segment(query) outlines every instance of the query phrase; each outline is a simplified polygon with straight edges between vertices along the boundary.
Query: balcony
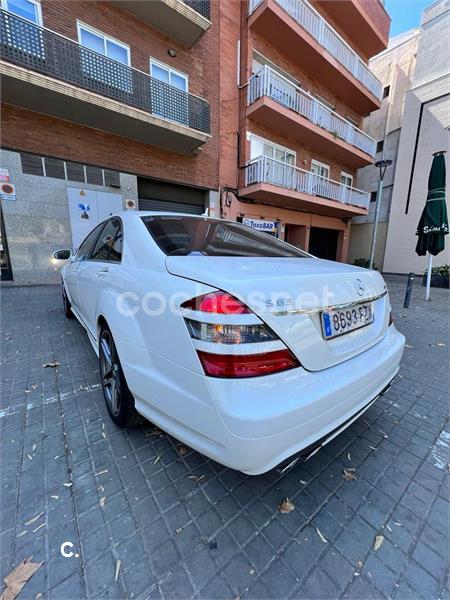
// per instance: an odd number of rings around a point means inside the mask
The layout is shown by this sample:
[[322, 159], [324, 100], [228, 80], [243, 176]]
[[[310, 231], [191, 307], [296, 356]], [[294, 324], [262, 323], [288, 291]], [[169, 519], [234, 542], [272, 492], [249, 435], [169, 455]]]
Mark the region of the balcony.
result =
[[382, 89], [382, 85], [359, 56], [352, 49], [306, 0], [250, 0], [249, 8], [250, 12], [249, 25], [257, 33], [269, 41], [294, 62], [306, 69], [318, 80], [334, 91], [344, 102], [361, 114], [368, 114], [380, 107]]
[[295, 135], [306, 145], [336, 158], [353, 167], [358, 168], [372, 164], [376, 151], [376, 141], [312, 96], [266, 65], [262, 70], [250, 79], [248, 87], [248, 104], [247, 115], [266, 127], [271, 128], [288, 137]]
[[166, 84], [142, 72], [90, 50], [66, 38], [5, 11], [0, 11], [1, 53], [0, 71], [2, 75], [2, 100], [7, 103], [139, 141], [188, 155], [194, 152], [210, 138], [210, 105], [203, 99]]
[[353, 41], [362, 54], [368, 58], [372, 57], [385, 49], [388, 45], [390, 25], [390, 18], [383, 5], [384, 3], [379, 0], [316, 0], [316, 2]]
[[210, 15], [210, 0], [111, 0], [113, 4], [128, 12], [149, 25], [157, 29], [188, 48], [192, 47], [203, 33], [211, 26]]
[[261, 156], [247, 163], [245, 175], [245, 187], [238, 191], [240, 197], [254, 200], [292, 209], [312, 211], [316, 213], [343, 218], [367, 214], [370, 198], [370, 194], [355, 188], [349, 187], [340, 183], [265, 156]]

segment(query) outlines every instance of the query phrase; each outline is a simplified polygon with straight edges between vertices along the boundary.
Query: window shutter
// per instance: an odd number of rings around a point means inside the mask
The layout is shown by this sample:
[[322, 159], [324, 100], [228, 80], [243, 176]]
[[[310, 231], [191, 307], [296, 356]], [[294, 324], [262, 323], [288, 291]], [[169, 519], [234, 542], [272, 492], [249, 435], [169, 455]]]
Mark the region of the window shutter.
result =
[[96, 185], [103, 185], [103, 173], [101, 168], [88, 165], [86, 167], [86, 175], [87, 183], [93, 184]]
[[22, 172], [25, 174], [30, 174], [34, 175], [43, 176], [44, 174], [42, 158], [41, 156], [25, 153], [21, 153], [21, 158]]
[[46, 176], [49, 177], [61, 179], [65, 179], [65, 175], [64, 162], [60, 159], [48, 157], [44, 157], [45, 165]]
[[108, 170], [104, 169], [104, 174], [105, 186], [115, 187], [119, 188], [120, 186], [120, 177], [119, 172], [111, 170]]
[[79, 163], [71, 162], [66, 162], [67, 179], [71, 181], [81, 182], [83, 183], [85, 182], [85, 178], [84, 165]]

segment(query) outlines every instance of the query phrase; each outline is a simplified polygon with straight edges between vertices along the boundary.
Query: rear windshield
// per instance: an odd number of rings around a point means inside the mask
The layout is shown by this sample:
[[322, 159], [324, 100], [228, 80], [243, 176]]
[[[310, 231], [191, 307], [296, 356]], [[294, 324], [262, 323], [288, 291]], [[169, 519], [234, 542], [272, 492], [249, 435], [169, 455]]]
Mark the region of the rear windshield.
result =
[[299, 257], [304, 258], [309, 256], [300, 250], [266, 233], [255, 230], [242, 224], [207, 218], [203, 219], [183, 216], [144, 216], [142, 219], [152, 237], [164, 253], [169, 256], [218, 256], [241, 257]]

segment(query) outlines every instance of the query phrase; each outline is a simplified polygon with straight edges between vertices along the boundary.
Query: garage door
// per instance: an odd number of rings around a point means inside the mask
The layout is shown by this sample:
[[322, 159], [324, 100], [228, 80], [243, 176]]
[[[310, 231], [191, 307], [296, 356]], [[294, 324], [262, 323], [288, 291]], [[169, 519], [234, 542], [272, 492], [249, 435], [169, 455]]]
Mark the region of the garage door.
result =
[[179, 185], [139, 178], [138, 180], [139, 210], [167, 211], [200, 215], [205, 212], [205, 192], [206, 191]]

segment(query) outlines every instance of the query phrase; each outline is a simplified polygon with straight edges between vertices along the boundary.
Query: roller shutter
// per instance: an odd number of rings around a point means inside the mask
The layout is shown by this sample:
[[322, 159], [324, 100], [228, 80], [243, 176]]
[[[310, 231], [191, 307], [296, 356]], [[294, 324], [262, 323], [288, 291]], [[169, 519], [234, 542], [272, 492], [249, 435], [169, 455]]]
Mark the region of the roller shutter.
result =
[[205, 210], [205, 191], [198, 189], [180, 185], [139, 178], [138, 180], [139, 210], [165, 211], [201, 215]]

